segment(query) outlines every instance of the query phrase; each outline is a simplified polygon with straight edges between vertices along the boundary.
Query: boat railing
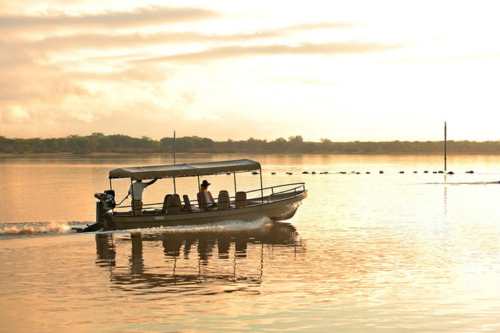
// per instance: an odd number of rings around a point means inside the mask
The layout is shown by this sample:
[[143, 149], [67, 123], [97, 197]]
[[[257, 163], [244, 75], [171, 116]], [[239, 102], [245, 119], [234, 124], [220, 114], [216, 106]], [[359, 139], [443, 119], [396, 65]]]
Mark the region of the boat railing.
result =
[[[290, 195], [303, 193], [305, 190], [305, 183], [301, 182], [302, 183], [293, 183], [271, 186], [248, 191], [244, 191], [247, 195], [247, 206], [253, 206], [277, 201], [286, 199], [290, 197]], [[164, 202], [159, 202], [155, 203], [147, 203], [143, 204], [143, 208], [162, 208]], [[200, 207], [198, 200], [194, 199], [190, 201], [190, 206], [199, 209]], [[131, 208], [131, 205], [121, 205], [114, 208], [119, 209]], [[234, 204], [236, 197], [231, 195], [230, 202]], [[215, 202], [218, 203], [218, 198], [214, 198]]]
[[[291, 183], [289, 184], [279, 185], [257, 189], [249, 191], [246, 191], [247, 195], [251, 193], [255, 193], [263, 191], [271, 191], [270, 196], [292, 192], [295, 193], [301, 192], [305, 191], [305, 183]], [[279, 188], [283, 188], [284, 187], [289, 187], [287, 188], [279, 191], [275, 191], [275, 189]], [[260, 198], [260, 194], [259, 197], [257, 198]]]

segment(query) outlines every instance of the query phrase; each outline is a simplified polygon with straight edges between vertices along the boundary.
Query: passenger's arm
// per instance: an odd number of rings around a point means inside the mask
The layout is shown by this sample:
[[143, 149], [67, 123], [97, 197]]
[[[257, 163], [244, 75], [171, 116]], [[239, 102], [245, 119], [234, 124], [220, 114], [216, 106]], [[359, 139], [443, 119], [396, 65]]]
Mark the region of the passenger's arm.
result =
[[210, 199], [212, 204], [215, 204], [215, 201], [210, 191], [208, 191], [208, 195]]
[[152, 181], [145, 183], [145, 187], [146, 187], [153, 184], [154, 183], [159, 179], [157, 178], [153, 179]]

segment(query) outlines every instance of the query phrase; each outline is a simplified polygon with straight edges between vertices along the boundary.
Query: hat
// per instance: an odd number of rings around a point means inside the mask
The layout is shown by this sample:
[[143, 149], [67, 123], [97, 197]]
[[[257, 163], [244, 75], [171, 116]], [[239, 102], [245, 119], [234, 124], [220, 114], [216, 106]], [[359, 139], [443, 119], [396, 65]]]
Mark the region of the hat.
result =
[[201, 184], [202, 187], [209, 187], [207, 186], [211, 185], [207, 180], [203, 180]]

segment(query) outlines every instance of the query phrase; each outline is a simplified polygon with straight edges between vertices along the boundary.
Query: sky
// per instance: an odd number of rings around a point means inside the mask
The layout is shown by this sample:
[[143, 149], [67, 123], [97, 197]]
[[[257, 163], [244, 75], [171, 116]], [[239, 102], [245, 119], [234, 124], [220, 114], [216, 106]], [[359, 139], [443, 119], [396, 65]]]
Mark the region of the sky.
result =
[[500, 45], [498, 41], [500, 2], [478, 0], [406, 0], [294, 1], [186, 0], [180, 1], [0, 0], [0, 137], [56, 137], [97, 132], [159, 138], [170, 136], [175, 128], [178, 136], [198, 135], [219, 140], [256, 138], [269, 139], [301, 135], [307, 140], [329, 139], [336, 141], [367, 140], [441, 140], [443, 121], [448, 120], [449, 138], [459, 140], [500, 140]]

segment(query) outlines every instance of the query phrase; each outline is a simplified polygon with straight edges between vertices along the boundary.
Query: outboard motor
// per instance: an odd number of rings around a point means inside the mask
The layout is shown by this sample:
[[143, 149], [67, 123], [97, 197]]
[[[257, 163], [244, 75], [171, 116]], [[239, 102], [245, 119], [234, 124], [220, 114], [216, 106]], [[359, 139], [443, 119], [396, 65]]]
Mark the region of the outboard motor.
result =
[[101, 210], [105, 211], [103, 212], [107, 212], [110, 210], [114, 209], [116, 206], [115, 198], [115, 194], [114, 190], [107, 190], [103, 192], [105, 193], [95, 193], [94, 196], [97, 200], [98, 198], [97, 206], [101, 206]]
[[88, 232], [97, 231], [103, 229], [110, 229], [111, 217], [112, 209], [116, 208], [115, 194], [114, 190], [105, 190], [104, 193], [95, 193], [94, 196], [98, 201], [96, 203], [96, 223], [88, 226], [82, 229], [76, 230], [79, 232]]
[[98, 231], [102, 229], [106, 229], [106, 220], [109, 220], [110, 214], [112, 209], [116, 206], [115, 199], [115, 192], [112, 190], [107, 190], [102, 193], [95, 193], [94, 196], [98, 201], [96, 203], [96, 223], [88, 225], [84, 228], [72, 228], [78, 232], [91, 232]]
[[102, 193], [98, 193], [94, 194], [95, 198], [99, 200], [96, 203], [96, 224], [98, 224], [102, 227], [105, 227], [105, 216], [111, 213], [111, 210], [116, 207], [115, 194], [114, 190], [107, 190]]
[[104, 201], [106, 207], [108, 207], [107, 211], [108, 210], [113, 209], [116, 207], [115, 195], [115, 191], [113, 190], [105, 190], [104, 193], [106, 196], [105, 200]]

